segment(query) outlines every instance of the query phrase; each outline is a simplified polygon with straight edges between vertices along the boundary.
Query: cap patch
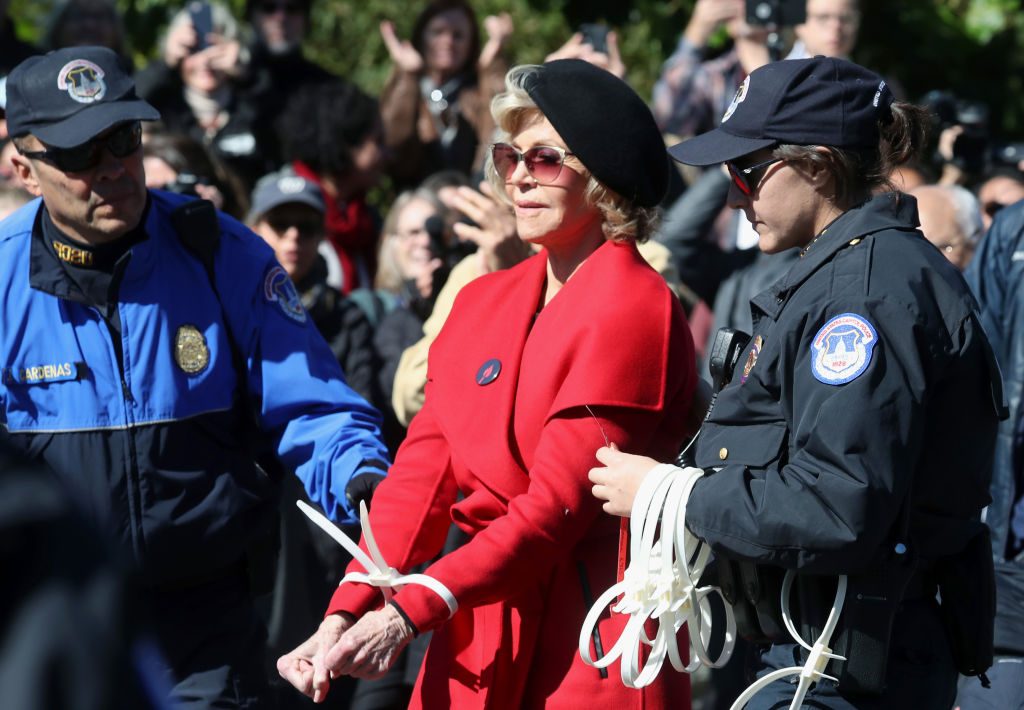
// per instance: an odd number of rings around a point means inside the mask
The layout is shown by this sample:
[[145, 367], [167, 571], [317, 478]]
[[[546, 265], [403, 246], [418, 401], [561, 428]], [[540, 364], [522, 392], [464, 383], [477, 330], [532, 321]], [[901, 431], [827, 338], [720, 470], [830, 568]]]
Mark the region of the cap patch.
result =
[[59, 90], [66, 91], [73, 100], [80, 103], [87, 104], [98, 102], [105, 96], [107, 88], [103, 78], [105, 73], [97, 64], [83, 59], [76, 59], [65, 64], [59, 72], [57, 84]]
[[290, 278], [281, 266], [275, 266], [266, 275], [264, 285], [264, 296], [268, 303], [277, 303], [282, 312], [289, 318], [299, 323], [306, 323], [307, 315], [297, 291]]
[[299, 176], [289, 175], [279, 179], [277, 186], [280, 191], [285, 194], [296, 194], [302, 192], [306, 187], [306, 180]]
[[846, 384], [860, 376], [867, 368], [870, 363], [874, 346], [877, 342], [877, 335], [873, 326], [865, 319], [857, 314], [845, 313], [831, 319], [819, 330], [812, 341], [812, 372], [815, 378], [823, 383], [833, 385]]
[[729, 106], [726, 110], [721, 120], [722, 123], [726, 122], [733, 114], [740, 103], [744, 101], [747, 95], [750, 78], [749, 74], [743, 81], [737, 91]]

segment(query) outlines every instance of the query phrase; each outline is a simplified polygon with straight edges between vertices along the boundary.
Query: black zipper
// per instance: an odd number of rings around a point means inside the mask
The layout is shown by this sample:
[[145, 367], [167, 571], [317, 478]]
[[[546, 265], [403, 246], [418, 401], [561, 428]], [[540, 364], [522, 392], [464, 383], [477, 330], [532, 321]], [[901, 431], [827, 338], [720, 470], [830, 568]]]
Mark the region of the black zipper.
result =
[[[125, 482], [129, 507], [129, 514], [133, 549], [137, 560], [143, 560], [145, 543], [142, 531], [141, 512], [142, 508], [141, 491], [138, 484], [139, 472], [137, 451], [133, 429], [130, 425], [133, 421], [131, 409], [135, 401], [126, 379], [124, 362], [123, 339], [121, 333], [113, 324], [111, 320], [100, 307], [92, 306], [106, 326], [114, 352], [121, 389], [126, 425], [122, 431], [126, 447], [127, 457], [125, 464]], [[115, 300], [110, 306], [119, 308]]]
[[[590, 587], [586, 568], [582, 561], [577, 561], [577, 569], [585, 604], [585, 613], [590, 610], [594, 603], [594, 598]], [[592, 638], [597, 658], [603, 658], [605, 654], [602, 641], [600, 635], [598, 624], [595, 623], [592, 631]], [[602, 679], [608, 678], [608, 673], [607, 668], [603, 667], [598, 669], [599, 674]]]

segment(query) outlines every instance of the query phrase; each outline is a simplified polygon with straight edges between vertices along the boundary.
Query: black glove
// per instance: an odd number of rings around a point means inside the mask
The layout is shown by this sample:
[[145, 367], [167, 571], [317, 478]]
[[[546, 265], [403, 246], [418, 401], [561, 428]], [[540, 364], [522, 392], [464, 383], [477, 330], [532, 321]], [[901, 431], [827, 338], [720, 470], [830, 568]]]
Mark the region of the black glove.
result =
[[384, 474], [373, 472], [364, 472], [353, 477], [346, 486], [345, 493], [352, 510], [358, 511], [360, 501], [365, 501], [369, 508], [374, 491], [380, 482], [384, 480]]

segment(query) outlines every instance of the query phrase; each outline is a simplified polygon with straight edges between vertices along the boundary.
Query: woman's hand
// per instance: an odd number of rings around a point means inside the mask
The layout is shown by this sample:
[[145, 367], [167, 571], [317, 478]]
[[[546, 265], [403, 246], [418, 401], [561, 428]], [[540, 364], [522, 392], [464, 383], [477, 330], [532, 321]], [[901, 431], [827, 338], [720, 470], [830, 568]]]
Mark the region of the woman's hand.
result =
[[170, 30], [165, 41], [163, 59], [166, 65], [172, 69], [177, 69], [185, 58], [191, 54], [198, 41], [197, 34], [191, 22], [181, 22]]
[[446, 206], [464, 214], [478, 226], [458, 222], [452, 227], [458, 239], [477, 244], [482, 262], [482, 272], [487, 273], [511, 267], [526, 258], [530, 252], [529, 246], [518, 238], [515, 216], [511, 208], [497, 200], [489, 183], [481, 182], [479, 192], [467, 186], [442, 190], [439, 196]]
[[718, 27], [741, 17], [745, 12], [745, 5], [743, 0], [696, 0], [688, 25], [684, 31], [684, 36], [690, 44], [698, 48], [702, 48], [706, 46], [709, 39]]
[[605, 466], [592, 468], [587, 476], [593, 484], [592, 492], [595, 497], [604, 501], [603, 510], [609, 514], [625, 517], [630, 517], [632, 505], [638, 490], [643, 480], [659, 462], [647, 457], [623, 453], [614, 444], [610, 447], [602, 447], [596, 452], [597, 459]]
[[289, 682], [298, 690], [318, 703], [325, 699], [329, 686], [331, 675], [328, 670], [325, 661], [328, 651], [335, 646], [352, 623], [351, 618], [346, 615], [334, 614], [325, 618], [316, 632], [306, 641], [289, 653], [279, 658], [276, 665], [280, 676]]
[[236, 40], [229, 40], [212, 33], [209, 37], [209, 47], [203, 50], [206, 55], [210, 69], [231, 77], [238, 77], [242, 75], [244, 67], [241, 58], [241, 44]]
[[424, 68], [424, 59], [409, 40], [400, 40], [395, 31], [394, 25], [391, 21], [385, 20], [380, 23], [380, 33], [392, 60], [399, 69], [410, 74], [417, 74]]
[[486, 68], [490, 66], [502, 49], [514, 30], [514, 25], [510, 14], [506, 12], [498, 15], [487, 16], [484, 21], [484, 26], [488, 39], [481, 51], [479, 62], [480, 68]]
[[334, 676], [346, 675], [369, 680], [380, 678], [389, 670], [401, 652], [413, 637], [413, 633], [405, 619], [389, 604], [379, 610], [367, 613], [342, 636], [340, 640], [326, 655], [326, 666]]
[[409, 272], [406, 276], [414, 283], [417, 292], [422, 299], [429, 299], [434, 293], [434, 280], [435, 272], [443, 266], [443, 261], [439, 258], [433, 256], [429, 250], [423, 249], [413, 254], [409, 261]]
[[625, 77], [626, 69], [617, 44], [617, 33], [609, 32], [606, 40], [608, 53], [596, 51], [590, 44], [585, 42], [581, 33], [576, 33], [560, 48], [545, 58], [546, 63], [554, 60], [574, 58], [583, 60], [608, 71], [620, 79]]

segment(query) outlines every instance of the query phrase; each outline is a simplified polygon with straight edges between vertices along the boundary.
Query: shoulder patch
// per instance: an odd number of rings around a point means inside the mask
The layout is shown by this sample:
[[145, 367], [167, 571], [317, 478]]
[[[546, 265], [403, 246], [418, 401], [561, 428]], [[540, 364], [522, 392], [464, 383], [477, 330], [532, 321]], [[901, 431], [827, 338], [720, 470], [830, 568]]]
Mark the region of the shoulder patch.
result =
[[278, 265], [270, 269], [265, 277], [264, 286], [264, 296], [268, 303], [276, 303], [283, 313], [289, 318], [299, 323], [305, 323], [307, 319], [307, 314], [302, 304], [301, 299], [292, 281], [282, 267]]
[[867, 368], [870, 363], [874, 346], [877, 342], [877, 334], [874, 328], [865, 318], [853, 313], [845, 313], [831, 319], [817, 332], [812, 341], [812, 372], [815, 378], [823, 383], [831, 385], [839, 385], [848, 383], [860, 376]]

